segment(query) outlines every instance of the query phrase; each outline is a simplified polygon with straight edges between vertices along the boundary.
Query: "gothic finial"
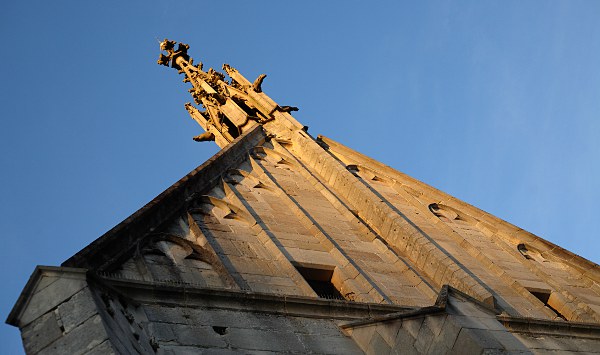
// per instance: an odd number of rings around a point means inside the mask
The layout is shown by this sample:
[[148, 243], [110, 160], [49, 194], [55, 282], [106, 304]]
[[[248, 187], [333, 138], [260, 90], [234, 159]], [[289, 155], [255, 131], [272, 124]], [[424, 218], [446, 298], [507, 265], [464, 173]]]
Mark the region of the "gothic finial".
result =
[[282, 124], [269, 124], [270, 128], [282, 134], [289, 134], [289, 128], [303, 129], [301, 125], [287, 113], [299, 110], [295, 107], [289, 106], [279, 106], [270, 98], [262, 92], [262, 83], [267, 75], [261, 73], [252, 84], [233, 67], [223, 63], [223, 68], [231, 80], [227, 81], [224, 74], [211, 68], [204, 72], [202, 63], [195, 65], [188, 55], [189, 45], [166, 39], [160, 43], [161, 54], [158, 60], [158, 64], [172, 67], [185, 76], [184, 81], [191, 84], [190, 93], [196, 105], [204, 107], [205, 111], [201, 112], [194, 107], [188, 104], [186, 108], [193, 119], [209, 133], [193, 137], [197, 141], [204, 141], [215, 140], [220, 147], [224, 147], [238, 137], [258, 125], [265, 125], [272, 121], [279, 120]]
[[189, 45], [183, 43], [179, 43], [176, 51], [175, 46], [176, 42], [165, 39], [160, 44], [160, 49], [166, 53], [161, 53], [157, 62], [159, 65], [170, 66], [178, 70], [182, 69], [178, 62], [178, 58], [181, 58], [186, 61], [190, 60], [187, 50], [189, 49]]

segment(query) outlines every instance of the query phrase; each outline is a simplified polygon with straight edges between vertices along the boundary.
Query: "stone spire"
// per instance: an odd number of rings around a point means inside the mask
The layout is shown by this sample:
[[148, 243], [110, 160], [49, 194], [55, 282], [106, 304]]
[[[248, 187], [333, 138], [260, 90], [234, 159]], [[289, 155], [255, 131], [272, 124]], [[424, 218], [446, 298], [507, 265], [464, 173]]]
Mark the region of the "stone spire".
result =
[[172, 67], [185, 75], [184, 82], [190, 82], [193, 87], [189, 90], [196, 105], [201, 105], [206, 111], [201, 111], [190, 103], [186, 103], [185, 107], [191, 116], [206, 132], [193, 138], [197, 141], [215, 141], [221, 148], [229, 143], [258, 124], [262, 125], [269, 134], [284, 140], [289, 140], [292, 132], [304, 128], [301, 124], [288, 113], [298, 109], [290, 106], [280, 106], [264, 93], [261, 86], [266, 75], [262, 74], [252, 83], [243, 76], [235, 69], [227, 64], [223, 64], [223, 69], [231, 79], [228, 83], [224, 74], [211, 68], [207, 71], [203, 71], [203, 63], [195, 65], [187, 52], [189, 48], [188, 44], [178, 43], [165, 39], [160, 45], [161, 53], [157, 62], [158, 64]]

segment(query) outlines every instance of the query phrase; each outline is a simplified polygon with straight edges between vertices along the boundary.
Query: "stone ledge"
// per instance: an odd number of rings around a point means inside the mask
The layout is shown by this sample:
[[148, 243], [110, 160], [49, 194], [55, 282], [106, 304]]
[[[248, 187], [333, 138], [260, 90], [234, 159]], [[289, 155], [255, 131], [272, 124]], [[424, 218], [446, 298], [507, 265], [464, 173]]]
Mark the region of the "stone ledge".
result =
[[555, 321], [529, 318], [525, 318], [502, 316], [497, 316], [497, 320], [505, 326], [511, 332], [535, 335], [565, 336], [581, 338], [600, 339], [600, 325], [593, 323], [572, 322], [562, 321]]
[[183, 300], [188, 307], [203, 307], [250, 311], [256, 311], [266, 313], [317, 318], [330, 318], [342, 320], [352, 320], [377, 317], [385, 314], [412, 311], [419, 308], [335, 300], [330, 300], [301, 296], [280, 295], [234, 290], [203, 288], [195, 285], [182, 283], [154, 282], [95, 276], [96, 281], [100, 281], [113, 289], [142, 304], [152, 303], [166, 306], [181, 307]]
[[449, 297], [451, 294], [463, 299], [484, 309], [484, 310], [493, 314], [498, 314], [498, 310], [497, 310], [469, 295], [449, 285], [444, 285], [441, 289], [434, 305], [425, 307], [417, 307], [410, 309], [405, 308], [404, 310], [398, 312], [390, 313], [374, 317], [371, 319], [355, 321], [339, 326], [343, 329], [348, 329], [378, 323], [383, 323], [393, 321], [400, 319], [408, 319], [438, 313], [446, 313], [446, 308], [448, 304]]

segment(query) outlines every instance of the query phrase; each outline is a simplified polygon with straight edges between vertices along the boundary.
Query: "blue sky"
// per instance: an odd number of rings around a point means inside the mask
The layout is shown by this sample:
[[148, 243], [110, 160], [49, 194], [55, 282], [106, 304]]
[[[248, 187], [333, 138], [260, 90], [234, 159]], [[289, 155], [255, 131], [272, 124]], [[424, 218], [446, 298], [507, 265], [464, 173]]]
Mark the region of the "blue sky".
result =
[[[191, 137], [202, 132], [188, 116], [182, 105], [191, 99], [177, 72], [154, 64], [159, 53], [157, 40], [165, 37], [190, 44], [190, 54], [207, 67], [220, 68], [222, 63], [232, 64], [251, 80], [263, 72], [268, 74], [262, 89], [280, 104], [301, 107], [294, 117], [310, 127], [312, 135], [323, 134], [593, 261], [600, 262], [599, 226], [596, 210], [600, 195], [600, 26], [600, 2], [588, 1], [550, 1], [310, 2], [291, 5], [283, 2], [112, 1], [100, 2], [1, 1], [0, 6], [1, 59], [0, 191], [3, 202], [0, 207], [2, 285], [0, 315], [5, 319], [36, 264], [57, 265], [114, 226], [215, 153], [217, 146], [192, 142]], [[9, 354], [22, 352], [18, 330], [0, 324], [0, 346]]]

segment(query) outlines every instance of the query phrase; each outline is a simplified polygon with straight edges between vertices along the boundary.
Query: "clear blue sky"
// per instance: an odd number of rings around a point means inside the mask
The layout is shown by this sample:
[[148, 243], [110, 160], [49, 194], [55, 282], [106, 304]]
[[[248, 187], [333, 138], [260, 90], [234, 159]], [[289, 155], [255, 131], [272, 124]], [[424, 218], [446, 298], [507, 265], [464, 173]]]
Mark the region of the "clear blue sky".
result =
[[[0, 3], [1, 59], [0, 191], [3, 202], [0, 206], [2, 286], [0, 315], [4, 320], [36, 264], [57, 265], [131, 214], [217, 151], [212, 143], [193, 143], [191, 137], [201, 132], [182, 107], [190, 98], [177, 72], [154, 64], [159, 53], [157, 39], [168, 38], [189, 43], [192, 56], [211, 68], [229, 62], [251, 80], [262, 72], [269, 74], [262, 88], [280, 104], [301, 107], [295, 117], [310, 128], [312, 135], [323, 134], [596, 262], [600, 261], [598, 205], [600, 186], [600, 1], [526, 1], [334, 2], [288, 2], [108, 1], [104, 2], [4, 1]], [[0, 353], [22, 353], [18, 330], [0, 324]]]

